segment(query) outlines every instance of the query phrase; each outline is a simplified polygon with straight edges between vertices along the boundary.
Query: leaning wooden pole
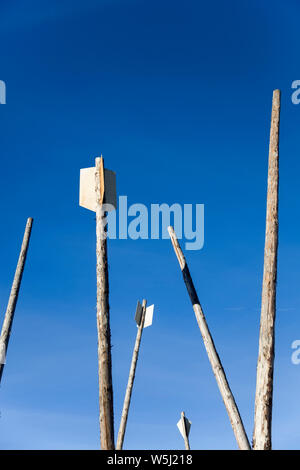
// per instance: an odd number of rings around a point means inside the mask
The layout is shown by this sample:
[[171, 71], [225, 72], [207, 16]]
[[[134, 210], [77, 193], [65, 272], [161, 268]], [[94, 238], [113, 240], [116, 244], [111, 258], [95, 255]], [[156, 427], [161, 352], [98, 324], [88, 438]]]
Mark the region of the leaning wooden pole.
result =
[[183, 436], [185, 444], [185, 448], [186, 450], [190, 450], [190, 447], [188, 435], [186, 427], [186, 422], [185, 413], [183, 412], [181, 412], [181, 420], [183, 432]]
[[251, 449], [244, 427], [242, 420], [233, 395], [229, 386], [224, 370], [217, 352], [211, 335], [201, 306], [189, 271], [189, 269], [173, 228], [169, 227], [168, 229], [176, 256], [179, 262], [185, 284], [192, 303], [197, 322], [201, 333], [208, 356], [214, 374], [222, 397], [239, 447], [242, 450], [249, 450]]
[[259, 450], [271, 450], [271, 444], [272, 400], [273, 394], [274, 343], [274, 332], [276, 308], [277, 251], [278, 245], [278, 194], [279, 172], [279, 135], [280, 113], [280, 90], [274, 90], [273, 95], [270, 136], [269, 153], [268, 180], [266, 223], [262, 296], [260, 328], [258, 361], [257, 364], [257, 374], [255, 404], [254, 431], [253, 436], [253, 448]]
[[126, 390], [121, 419], [118, 435], [116, 450], [122, 450], [126, 428], [131, 398], [136, 369], [138, 358], [141, 341], [144, 325], [147, 304], [146, 300], [143, 300], [142, 307], [142, 315], [140, 323], [138, 327], [133, 353], [130, 370], [128, 382]]
[[97, 318], [98, 340], [99, 383], [100, 432], [101, 448], [104, 450], [114, 450], [114, 424], [113, 401], [112, 371], [111, 350], [110, 322], [109, 311], [109, 290], [108, 273], [107, 250], [107, 243], [105, 225], [105, 213], [103, 209], [104, 195], [104, 166], [103, 157], [96, 159], [96, 170], [95, 174], [96, 178], [96, 235], [97, 241], [96, 245], [97, 265]]
[[11, 290], [8, 304], [1, 332], [0, 343], [1, 354], [0, 369], [0, 384], [1, 382], [5, 362], [5, 358], [10, 336], [13, 320], [18, 298], [21, 283], [29, 244], [33, 221], [33, 219], [28, 217], [19, 257]]

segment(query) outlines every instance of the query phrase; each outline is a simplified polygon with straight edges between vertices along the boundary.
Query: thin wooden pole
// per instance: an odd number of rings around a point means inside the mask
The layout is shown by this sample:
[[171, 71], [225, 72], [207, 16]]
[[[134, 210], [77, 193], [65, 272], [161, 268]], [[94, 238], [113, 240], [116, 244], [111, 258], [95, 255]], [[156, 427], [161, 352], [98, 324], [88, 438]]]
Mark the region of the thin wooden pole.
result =
[[114, 450], [114, 424], [113, 401], [112, 371], [111, 350], [110, 324], [109, 309], [109, 290], [108, 273], [107, 250], [107, 244], [105, 226], [105, 213], [102, 205], [104, 201], [104, 164], [103, 157], [96, 159], [96, 203], [96, 234], [97, 242], [96, 246], [97, 266], [97, 319], [98, 341], [99, 382], [100, 433], [101, 447], [104, 450]]
[[126, 428], [128, 415], [130, 404], [133, 386], [135, 375], [139, 352], [144, 325], [147, 301], [143, 299], [142, 308], [142, 314], [140, 324], [138, 327], [137, 332], [133, 353], [130, 370], [128, 382], [124, 401], [123, 408], [118, 436], [116, 450], [122, 450]]
[[238, 445], [241, 450], [251, 450], [250, 446], [244, 427], [242, 420], [232, 393], [227, 380], [224, 370], [217, 352], [211, 335], [201, 306], [189, 271], [189, 269], [173, 228], [169, 226], [168, 230], [170, 235], [174, 250], [179, 262], [183, 276], [184, 281], [191, 300], [196, 318], [213, 371], [231, 423]]
[[27, 221], [24, 235], [20, 253], [11, 290], [9, 300], [7, 307], [1, 332], [0, 343], [1, 353], [2, 359], [0, 365], [0, 382], [1, 382], [4, 366], [4, 360], [8, 346], [12, 325], [22, 279], [29, 244], [33, 220], [32, 218], [28, 218]]
[[183, 432], [183, 436], [185, 444], [185, 448], [186, 450], [190, 450], [190, 446], [187, 431], [186, 426], [186, 422], [185, 413], [183, 412], [181, 412], [181, 419]]
[[257, 365], [257, 372], [253, 442], [253, 448], [257, 450], [271, 450], [271, 433], [272, 411], [274, 355], [274, 333], [276, 310], [277, 255], [278, 243], [278, 194], [279, 172], [279, 135], [280, 113], [280, 90], [274, 90], [273, 94], [270, 137], [269, 152], [268, 179], [266, 223], [262, 296], [258, 360]]

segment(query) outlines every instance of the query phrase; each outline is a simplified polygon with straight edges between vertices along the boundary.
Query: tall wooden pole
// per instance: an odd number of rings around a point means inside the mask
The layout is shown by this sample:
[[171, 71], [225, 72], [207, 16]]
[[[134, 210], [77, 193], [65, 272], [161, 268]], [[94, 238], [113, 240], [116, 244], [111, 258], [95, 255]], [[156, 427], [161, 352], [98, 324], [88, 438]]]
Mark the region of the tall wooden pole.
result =
[[108, 273], [107, 250], [107, 243], [105, 225], [105, 213], [102, 206], [104, 199], [104, 164], [103, 157], [96, 159], [96, 234], [97, 242], [96, 246], [97, 264], [97, 318], [98, 340], [99, 383], [100, 432], [101, 448], [104, 450], [114, 450], [114, 424], [113, 401], [112, 370], [111, 351], [110, 321], [109, 314], [109, 292]]
[[211, 335], [201, 306], [191, 277], [188, 266], [179, 244], [173, 228], [169, 227], [168, 229], [176, 256], [177, 256], [181, 269], [186, 287], [191, 300], [196, 318], [204, 343], [212, 369], [214, 374], [222, 397], [237, 441], [238, 445], [241, 450], [251, 450], [250, 446], [244, 427], [242, 420], [232, 393], [227, 380], [224, 370], [217, 352]]
[[0, 384], [1, 382], [4, 366], [4, 360], [6, 353], [9, 341], [13, 320], [17, 302], [21, 283], [28, 249], [30, 238], [33, 220], [34, 219], [28, 217], [19, 257], [11, 290], [8, 304], [1, 332], [0, 342], [0, 346], [2, 359], [0, 362]]
[[268, 178], [267, 203], [263, 280], [259, 346], [259, 350], [257, 366], [257, 374], [255, 404], [255, 412], [253, 442], [253, 448], [259, 450], [271, 450], [271, 444], [272, 400], [273, 394], [274, 341], [274, 332], [276, 308], [277, 251], [278, 245], [278, 194], [279, 172], [279, 134], [280, 112], [280, 90], [274, 90], [273, 95], [270, 136], [269, 153]]
[[190, 450], [190, 446], [189, 442], [188, 435], [186, 427], [186, 422], [185, 413], [183, 412], [181, 412], [181, 419], [183, 432], [183, 436], [185, 444], [185, 448], [186, 450]]
[[129, 376], [124, 402], [119, 431], [118, 436], [116, 450], [122, 450], [126, 428], [128, 415], [130, 404], [135, 374], [138, 358], [145, 318], [147, 301], [143, 299], [142, 308], [142, 315], [140, 323], [138, 327], [137, 332], [133, 353], [130, 370]]

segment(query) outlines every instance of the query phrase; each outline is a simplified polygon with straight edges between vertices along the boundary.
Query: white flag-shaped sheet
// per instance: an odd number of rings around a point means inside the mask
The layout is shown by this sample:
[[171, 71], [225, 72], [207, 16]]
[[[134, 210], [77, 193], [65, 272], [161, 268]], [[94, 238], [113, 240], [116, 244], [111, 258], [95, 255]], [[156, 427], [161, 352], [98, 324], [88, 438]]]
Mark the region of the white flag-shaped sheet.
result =
[[[153, 319], [154, 308], [154, 304], [146, 308], [145, 318], [144, 323], [144, 328], [145, 328], [152, 325]], [[138, 300], [137, 308], [136, 309], [135, 320], [138, 326], [140, 325], [142, 314], [142, 306]]]
[[[191, 425], [192, 423], [185, 417], [184, 416], [185, 424], [185, 425], [187, 437], [189, 436]], [[182, 419], [180, 419], [177, 424], [177, 426], [183, 438], [184, 438], [184, 433]]]
[[[80, 190], [79, 205], [85, 208], [95, 212], [96, 210], [96, 202], [95, 179], [96, 170], [95, 166], [90, 168], [85, 168], [80, 170]], [[104, 197], [104, 203], [109, 204], [113, 206], [113, 208], [107, 208], [107, 210], [112, 210], [117, 208], [116, 180], [116, 173], [110, 170], [104, 169], [105, 192]]]
[[144, 327], [145, 328], [152, 325], [153, 319], [154, 308], [154, 304], [146, 308], [146, 312], [145, 316]]

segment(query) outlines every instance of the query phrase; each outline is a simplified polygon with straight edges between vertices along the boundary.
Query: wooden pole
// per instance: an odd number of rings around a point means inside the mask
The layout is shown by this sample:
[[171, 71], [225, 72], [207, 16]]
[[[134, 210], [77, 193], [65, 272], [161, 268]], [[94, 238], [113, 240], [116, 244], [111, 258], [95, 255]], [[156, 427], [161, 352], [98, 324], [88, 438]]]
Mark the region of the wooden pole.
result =
[[0, 384], [1, 382], [4, 367], [5, 357], [8, 346], [12, 325], [17, 302], [21, 283], [28, 249], [30, 238], [33, 220], [32, 218], [28, 218], [18, 261], [8, 303], [1, 332], [0, 343], [1, 352], [2, 358], [0, 365]]
[[124, 401], [123, 408], [118, 436], [116, 450], [122, 450], [126, 428], [127, 421], [130, 404], [133, 386], [140, 347], [145, 318], [147, 301], [143, 299], [142, 308], [142, 314], [140, 324], [138, 327], [137, 332], [133, 353], [130, 370], [128, 382]]
[[185, 444], [185, 448], [186, 450], [190, 450], [190, 446], [187, 431], [186, 426], [186, 422], [185, 413], [183, 412], [181, 412], [181, 419], [183, 432], [183, 436]]
[[168, 230], [170, 235], [174, 250], [179, 262], [183, 276], [184, 281], [191, 300], [196, 318], [213, 371], [231, 423], [238, 445], [241, 450], [251, 450], [250, 445], [245, 431], [244, 426], [235, 401], [227, 380], [224, 370], [217, 352], [211, 335], [201, 306], [191, 277], [188, 266], [179, 244], [173, 228], [169, 226]]
[[262, 296], [258, 360], [257, 365], [257, 374], [255, 404], [254, 432], [253, 437], [253, 448], [257, 450], [271, 450], [271, 445], [272, 399], [273, 395], [274, 342], [274, 332], [276, 309], [277, 254], [278, 242], [278, 194], [279, 172], [279, 134], [280, 112], [280, 90], [274, 90], [273, 94], [269, 152], [268, 179], [266, 223]]
[[109, 312], [109, 290], [108, 273], [107, 250], [107, 245], [105, 225], [105, 213], [102, 206], [104, 199], [104, 163], [102, 155], [101, 158], [96, 158], [96, 231], [97, 243], [96, 247], [97, 265], [97, 319], [98, 341], [99, 382], [100, 433], [101, 447], [104, 450], [114, 450], [114, 424], [113, 401], [112, 370], [111, 351], [110, 323]]

